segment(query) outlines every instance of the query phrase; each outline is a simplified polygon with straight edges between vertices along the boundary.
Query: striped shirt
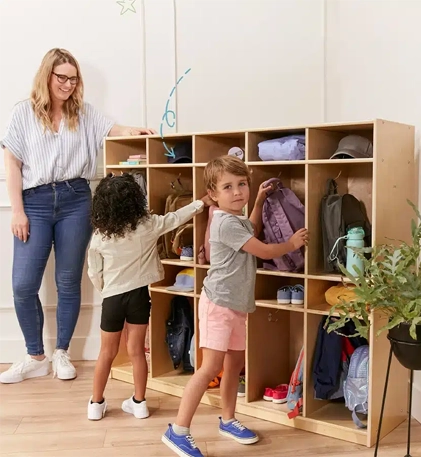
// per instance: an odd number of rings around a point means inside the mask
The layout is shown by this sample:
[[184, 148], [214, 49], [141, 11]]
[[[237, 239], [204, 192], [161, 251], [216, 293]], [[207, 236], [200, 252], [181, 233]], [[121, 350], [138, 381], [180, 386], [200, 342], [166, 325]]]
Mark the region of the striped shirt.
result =
[[0, 143], [3, 148], [8, 148], [17, 159], [22, 162], [22, 168], [23, 190], [45, 184], [77, 178], [93, 179], [96, 175], [98, 151], [102, 148], [104, 138], [109, 132], [115, 123], [103, 115], [89, 103], [84, 102], [84, 113], [79, 113], [79, 125], [76, 131], [70, 131], [62, 118], [58, 132], [44, 131], [44, 127], [35, 115], [30, 100], [25, 100], [15, 105], [4, 137]]

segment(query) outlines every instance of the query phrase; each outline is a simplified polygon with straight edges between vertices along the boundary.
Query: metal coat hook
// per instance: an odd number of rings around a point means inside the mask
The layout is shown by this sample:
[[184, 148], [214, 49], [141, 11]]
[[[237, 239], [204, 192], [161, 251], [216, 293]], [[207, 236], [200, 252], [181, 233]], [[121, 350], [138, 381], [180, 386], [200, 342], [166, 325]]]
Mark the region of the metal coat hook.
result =
[[339, 179], [340, 175], [341, 177], [342, 170], [340, 170], [339, 173], [335, 179], [334, 177], [334, 181], [337, 181], [335, 180]]
[[[271, 322], [278, 322], [278, 319], [277, 318], [273, 318], [273, 314], [274, 313], [270, 312], [268, 314], [268, 321]], [[279, 310], [280, 309], [276, 310], [274, 314], [276, 315], [279, 311]]]
[[179, 173], [178, 177], [174, 180], [170, 182], [171, 188], [174, 189], [175, 189], [175, 185], [174, 185], [177, 180], [178, 183], [182, 190], [183, 188], [183, 186], [180, 179], [181, 177], [181, 173]]

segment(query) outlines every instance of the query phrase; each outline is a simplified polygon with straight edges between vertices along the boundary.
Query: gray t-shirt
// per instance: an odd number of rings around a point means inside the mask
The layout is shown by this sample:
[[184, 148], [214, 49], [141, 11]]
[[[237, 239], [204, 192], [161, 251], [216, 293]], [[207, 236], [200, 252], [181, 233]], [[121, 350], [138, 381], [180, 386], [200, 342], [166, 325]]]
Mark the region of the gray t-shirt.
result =
[[209, 300], [218, 305], [238, 311], [250, 313], [255, 311], [255, 285], [257, 264], [256, 257], [240, 249], [248, 240], [254, 236], [253, 224], [246, 217], [233, 215], [220, 210], [214, 210], [209, 236], [210, 250], [210, 268], [203, 284], [203, 288]]

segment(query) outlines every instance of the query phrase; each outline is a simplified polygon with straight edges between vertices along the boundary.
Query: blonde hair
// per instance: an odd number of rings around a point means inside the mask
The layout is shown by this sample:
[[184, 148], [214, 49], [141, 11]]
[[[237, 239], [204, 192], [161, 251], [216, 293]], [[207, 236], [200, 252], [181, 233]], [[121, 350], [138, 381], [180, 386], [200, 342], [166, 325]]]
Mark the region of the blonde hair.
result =
[[226, 155], [214, 159], [207, 163], [204, 170], [204, 182], [207, 190], [214, 191], [216, 190], [217, 184], [223, 173], [229, 173], [236, 176], [245, 177], [247, 180], [249, 187], [251, 183], [251, 176], [250, 171], [245, 163], [237, 157]]
[[78, 125], [79, 117], [79, 111], [83, 109], [83, 94], [84, 88], [82, 76], [78, 62], [70, 52], [64, 49], [54, 48], [47, 52], [43, 59], [34, 79], [33, 86], [31, 93], [31, 103], [36, 116], [41, 122], [45, 128], [53, 131], [52, 112], [52, 106], [49, 88], [49, 81], [52, 73], [55, 67], [64, 63], [68, 63], [75, 67], [77, 71], [78, 82], [71, 96], [65, 102], [63, 106], [63, 117], [67, 122], [69, 130], [76, 130]]

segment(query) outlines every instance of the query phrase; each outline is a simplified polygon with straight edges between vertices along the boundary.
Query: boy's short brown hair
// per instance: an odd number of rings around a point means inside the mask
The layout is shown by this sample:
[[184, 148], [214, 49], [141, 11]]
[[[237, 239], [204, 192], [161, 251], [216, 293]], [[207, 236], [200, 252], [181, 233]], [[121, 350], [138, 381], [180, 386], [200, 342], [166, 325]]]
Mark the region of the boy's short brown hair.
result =
[[229, 173], [236, 176], [246, 177], [249, 187], [251, 183], [251, 174], [246, 164], [240, 159], [234, 156], [227, 155], [225, 156], [221, 156], [211, 160], [205, 167], [204, 172], [204, 182], [207, 190], [215, 191], [216, 189], [217, 183], [223, 173]]

